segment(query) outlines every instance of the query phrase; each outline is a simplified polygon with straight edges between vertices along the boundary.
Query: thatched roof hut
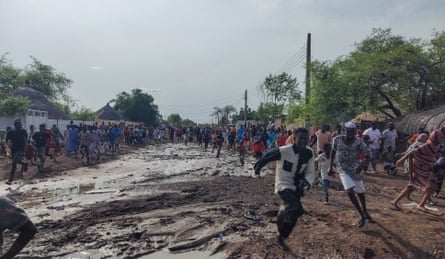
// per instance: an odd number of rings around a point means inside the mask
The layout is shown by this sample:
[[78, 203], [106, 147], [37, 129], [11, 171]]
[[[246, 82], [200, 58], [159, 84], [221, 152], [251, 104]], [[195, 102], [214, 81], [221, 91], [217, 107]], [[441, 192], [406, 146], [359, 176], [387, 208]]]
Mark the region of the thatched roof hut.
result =
[[106, 121], [122, 121], [126, 119], [119, 113], [110, 106], [108, 102], [104, 107], [101, 108], [96, 112], [97, 116], [97, 120]]
[[18, 96], [27, 97], [30, 101], [30, 105], [29, 109], [45, 111], [49, 112], [48, 113], [48, 119], [66, 120], [71, 119], [61, 110], [53, 103], [49, 101], [47, 97], [40, 92], [34, 89], [27, 87], [20, 87], [13, 91], [12, 94], [14, 96]]
[[416, 111], [405, 115], [395, 120], [396, 129], [400, 132], [411, 135], [417, 132], [419, 128], [423, 128], [427, 131], [430, 132], [440, 127], [445, 126], [445, 105], [441, 105], [427, 110]]
[[371, 112], [367, 111], [369, 112], [364, 112], [358, 115], [350, 121], [356, 122], [354, 123], [359, 123], [363, 121], [373, 122], [376, 121], [383, 121], [387, 120], [387, 117], [383, 114], [376, 112]]

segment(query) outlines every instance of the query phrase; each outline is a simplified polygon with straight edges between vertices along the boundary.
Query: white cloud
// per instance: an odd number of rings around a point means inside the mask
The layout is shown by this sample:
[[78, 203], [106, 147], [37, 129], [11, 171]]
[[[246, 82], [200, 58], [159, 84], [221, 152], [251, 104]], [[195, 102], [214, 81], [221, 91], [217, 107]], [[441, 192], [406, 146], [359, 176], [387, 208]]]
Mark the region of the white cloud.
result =
[[90, 69], [93, 70], [97, 71], [104, 70], [104, 67], [100, 66], [89, 66]]

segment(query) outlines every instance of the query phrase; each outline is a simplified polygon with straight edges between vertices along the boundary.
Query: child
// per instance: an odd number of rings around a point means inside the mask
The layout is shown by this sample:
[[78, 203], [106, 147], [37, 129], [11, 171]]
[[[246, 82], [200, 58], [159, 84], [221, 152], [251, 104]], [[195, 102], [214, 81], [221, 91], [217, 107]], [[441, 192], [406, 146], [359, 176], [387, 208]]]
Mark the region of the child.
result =
[[254, 154], [254, 156], [257, 161], [260, 160], [265, 150], [264, 140], [263, 142], [262, 139], [258, 137], [255, 137], [254, 140], [254, 142], [252, 146], [252, 151]]
[[241, 140], [238, 147], [239, 155], [241, 166], [244, 166], [244, 162], [245, 154], [247, 151], [246, 143], [244, 143], [249, 141], [245, 140]]
[[[368, 146], [369, 146], [369, 139], [370, 141], [369, 135], [365, 135], [359, 134], [357, 136], [358, 138], [362, 138], [363, 142]], [[361, 153], [359, 155], [359, 160], [360, 164], [363, 164], [363, 162], [365, 159], [365, 154]], [[363, 172], [366, 172], [368, 170], [368, 166], [367, 165], [363, 168]]]
[[329, 196], [328, 191], [330, 184], [331, 176], [329, 175], [330, 167], [330, 155], [332, 147], [330, 143], [325, 143], [323, 147], [324, 152], [320, 153], [316, 159], [314, 160], [319, 163], [318, 164], [321, 172], [321, 177], [323, 189], [323, 196], [324, 204], [328, 204], [328, 200]]
[[390, 145], [386, 145], [382, 154], [381, 155], [381, 160], [383, 160], [384, 164], [384, 169], [387, 174], [391, 174], [394, 175], [398, 172], [395, 169], [395, 153], [392, 149], [392, 146]]
[[217, 132], [217, 134], [214, 140], [214, 144], [212, 150], [212, 154], [216, 148], [217, 149], [216, 158], [218, 158], [220, 157], [220, 153], [222, 145], [224, 141], [224, 139], [221, 132]]

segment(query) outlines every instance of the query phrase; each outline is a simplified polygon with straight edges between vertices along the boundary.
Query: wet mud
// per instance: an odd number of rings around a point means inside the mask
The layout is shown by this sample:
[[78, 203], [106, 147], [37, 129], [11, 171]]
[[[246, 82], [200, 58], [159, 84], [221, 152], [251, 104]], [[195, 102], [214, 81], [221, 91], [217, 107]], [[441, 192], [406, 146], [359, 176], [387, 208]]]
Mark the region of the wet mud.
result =
[[[335, 178], [330, 193], [330, 204], [324, 205], [321, 200], [322, 194], [320, 186], [315, 186], [305, 194], [302, 200], [306, 213], [299, 220], [284, 247], [277, 242], [275, 219], [280, 203], [278, 196], [273, 194], [274, 176], [270, 169], [264, 169], [260, 178], [252, 178], [253, 157], [248, 157], [245, 165], [241, 167], [236, 153], [223, 150], [221, 159], [216, 159], [214, 153], [205, 152], [195, 145], [168, 144], [128, 150], [118, 157], [92, 166], [58, 171], [41, 178], [29, 176], [24, 182], [18, 182], [9, 187], [1, 183], [2, 194], [6, 194], [15, 199], [20, 207], [24, 208], [38, 227], [39, 232], [18, 258], [153, 258], [171, 255], [180, 258], [190, 258], [192, 252], [194, 258], [281, 258], [444, 258], [443, 241], [445, 237], [445, 227], [443, 215], [430, 215], [409, 206], [402, 207], [400, 212], [389, 210], [389, 203], [407, 183], [407, 175], [388, 176], [380, 172], [376, 175], [365, 175], [369, 210], [376, 222], [359, 229], [354, 225], [358, 219], [356, 212]], [[7, 232], [5, 236], [5, 247], [10, 246], [15, 234]], [[445, 200], [437, 199], [438, 204], [433, 206], [438, 211], [444, 211]], [[419, 201], [420, 193], [414, 193], [411, 198]], [[405, 199], [401, 205], [411, 203]]]

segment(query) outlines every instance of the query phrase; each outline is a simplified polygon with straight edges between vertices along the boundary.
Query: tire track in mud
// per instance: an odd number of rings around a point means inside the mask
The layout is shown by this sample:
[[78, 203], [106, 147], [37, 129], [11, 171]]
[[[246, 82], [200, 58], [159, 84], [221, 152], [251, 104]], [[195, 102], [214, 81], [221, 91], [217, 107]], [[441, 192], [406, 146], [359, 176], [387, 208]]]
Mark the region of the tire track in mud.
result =
[[[242, 236], [252, 227], [264, 227], [268, 222], [254, 222], [243, 217], [245, 210], [252, 210], [266, 213], [269, 208], [266, 204], [277, 204], [276, 196], [272, 195], [265, 196], [263, 190], [265, 186], [273, 192], [272, 177], [266, 177], [258, 179], [247, 177], [215, 177], [211, 179], [189, 182], [163, 184], [161, 188], [170, 191], [156, 196], [143, 196], [132, 199], [96, 203], [58, 221], [45, 220], [37, 224], [40, 233], [34, 242], [40, 247], [45, 247], [38, 253], [56, 255], [68, 247], [74, 247], [73, 251], [88, 249], [108, 248], [112, 254], [119, 256], [131, 256], [147, 254], [168, 247], [173, 251], [208, 246], [212, 249], [220, 249], [217, 237], [221, 234], [227, 235], [234, 234]], [[198, 226], [196, 231], [186, 230], [193, 222]], [[258, 204], [257, 200], [263, 200], [263, 204]]]

